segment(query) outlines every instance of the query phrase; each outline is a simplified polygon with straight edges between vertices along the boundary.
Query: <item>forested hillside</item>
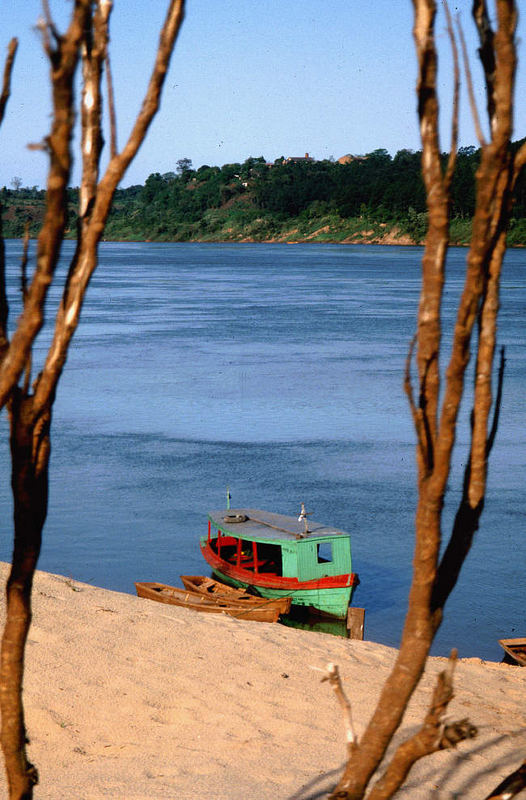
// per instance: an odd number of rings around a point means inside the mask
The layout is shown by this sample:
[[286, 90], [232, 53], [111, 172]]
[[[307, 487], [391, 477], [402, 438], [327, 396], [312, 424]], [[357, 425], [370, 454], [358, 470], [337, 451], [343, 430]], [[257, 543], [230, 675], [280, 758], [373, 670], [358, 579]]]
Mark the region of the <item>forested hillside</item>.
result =
[[[221, 167], [202, 166], [194, 171], [190, 159], [180, 159], [175, 165], [176, 172], [150, 175], [143, 186], [138, 185], [118, 190], [106, 231], [106, 239], [172, 241], [304, 241], [420, 243], [425, 235], [426, 225], [425, 197], [421, 177], [419, 152], [401, 150], [394, 157], [382, 149], [342, 164], [332, 160], [280, 159], [269, 165], [263, 158], [249, 158], [243, 163], [227, 164]], [[454, 243], [462, 244], [468, 241], [474, 205], [474, 178], [481, 152], [473, 147], [459, 149], [454, 180], [451, 237]], [[27, 224], [32, 235], [36, 234], [43, 215], [44, 191], [17, 187], [15, 178], [14, 189], [1, 189], [4, 236], [21, 237]], [[518, 183], [509, 237], [509, 245], [526, 245], [526, 185], [524, 176]], [[69, 236], [75, 237], [77, 190], [71, 188]]]

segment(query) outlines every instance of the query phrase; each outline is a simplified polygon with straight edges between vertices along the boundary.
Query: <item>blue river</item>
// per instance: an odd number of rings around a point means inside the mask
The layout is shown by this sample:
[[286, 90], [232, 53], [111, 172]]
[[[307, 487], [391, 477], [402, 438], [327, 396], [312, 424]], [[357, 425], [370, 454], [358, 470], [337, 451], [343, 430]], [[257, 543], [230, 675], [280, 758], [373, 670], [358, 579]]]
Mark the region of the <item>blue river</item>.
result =
[[[91, 284], [81, 320], [59, 388], [54, 411], [49, 510], [39, 568], [116, 590], [134, 593], [134, 580], [157, 580], [176, 584], [181, 573], [198, 574], [207, 571], [198, 549], [198, 536], [206, 531], [206, 511], [224, 506], [227, 485], [235, 506], [250, 506], [295, 515], [304, 501], [314, 518], [351, 532], [354, 568], [362, 579], [353, 601], [366, 609], [365, 638], [395, 646], [399, 643], [410, 579], [415, 501], [415, 438], [403, 388], [404, 365], [415, 323], [419, 292], [421, 248], [327, 245], [102, 243], [99, 268]], [[524, 580], [526, 564], [526, 362], [525, 331], [526, 291], [525, 250], [506, 254], [498, 342], [506, 347], [507, 364], [500, 427], [491, 459], [486, 506], [474, 546], [449, 604], [432, 653], [445, 656], [455, 646], [461, 655], [501, 660], [498, 638], [526, 635]], [[0, 560], [10, 560], [12, 534], [6, 413], [0, 419], [1, 503]], [[466, 454], [470, 405], [468, 392], [462, 410], [444, 520], [446, 538], [458, 499]], [[444, 306], [444, 369], [456, 301], [462, 286], [465, 250], [450, 250]], [[7, 242], [12, 321], [19, 315], [20, 241]], [[60, 292], [52, 290], [46, 326], [35, 347], [35, 370], [43, 360]], [[64, 277], [66, 257], [58, 270]]]

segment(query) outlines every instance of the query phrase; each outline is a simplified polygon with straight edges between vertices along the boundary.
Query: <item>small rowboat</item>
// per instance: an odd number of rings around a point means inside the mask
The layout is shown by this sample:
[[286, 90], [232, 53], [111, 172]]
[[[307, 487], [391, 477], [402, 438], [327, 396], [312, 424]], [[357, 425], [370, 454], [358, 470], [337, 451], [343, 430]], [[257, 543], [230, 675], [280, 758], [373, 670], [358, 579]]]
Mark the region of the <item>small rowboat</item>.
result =
[[200, 593], [166, 585], [158, 582], [136, 582], [135, 585], [138, 597], [144, 598], [167, 604], [178, 606], [201, 612], [218, 614], [222, 613], [240, 619], [253, 620], [267, 622], [277, 622], [280, 613], [279, 608], [273, 605], [267, 605], [245, 606], [239, 603], [209, 598], [205, 595]]
[[271, 606], [275, 606], [279, 608], [279, 614], [289, 614], [292, 600], [288, 597], [267, 599], [260, 596], [251, 594], [242, 589], [238, 589], [206, 576], [192, 576], [182, 575], [181, 580], [184, 587], [190, 591], [196, 592], [209, 598], [218, 599], [239, 603], [245, 606], [251, 605], [255, 607]]
[[507, 655], [516, 662], [522, 666], [526, 666], [526, 638], [517, 638], [515, 639], [503, 639], [499, 640], [499, 643]]

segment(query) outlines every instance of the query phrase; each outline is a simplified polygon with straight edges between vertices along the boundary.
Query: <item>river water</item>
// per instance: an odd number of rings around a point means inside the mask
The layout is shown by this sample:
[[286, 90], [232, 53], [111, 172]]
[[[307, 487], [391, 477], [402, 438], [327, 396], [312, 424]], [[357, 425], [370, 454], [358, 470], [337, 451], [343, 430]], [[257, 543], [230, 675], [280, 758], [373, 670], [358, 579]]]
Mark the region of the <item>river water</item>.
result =
[[[60, 385], [54, 413], [50, 506], [39, 568], [116, 590], [133, 592], [135, 579], [177, 583], [179, 573], [205, 573], [197, 539], [206, 529], [206, 510], [224, 506], [227, 485], [235, 504], [295, 515], [304, 501], [314, 518], [352, 532], [353, 566], [362, 580], [353, 601], [366, 609], [366, 639], [398, 645], [409, 587], [415, 500], [414, 433], [402, 386], [406, 353], [415, 328], [421, 248], [323, 245], [102, 243], [99, 263]], [[461, 655], [501, 660], [498, 637], [526, 635], [524, 577], [526, 562], [526, 442], [525, 251], [509, 251], [504, 272], [499, 342], [506, 346], [507, 367], [500, 428], [491, 461], [486, 507], [476, 542], [450, 601], [433, 652], [438, 656], [457, 646]], [[6, 419], [2, 414], [0, 436], [2, 526], [0, 560], [11, 558], [11, 521]], [[470, 407], [465, 400], [458, 436], [459, 445], [448, 493], [444, 529], [447, 533], [459, 493]], [[461, 286], [465, 250], [452, 249], [449, 256], [444, 321], [448, 327]], [[13, 320], [17, 317], [20, 241], [7, 242]], [[35, 350], [35, 364], [41, 362], [49, 336], [45, 330]], [[52, 293], [48, 319], [52, 320], [58, 293]]]

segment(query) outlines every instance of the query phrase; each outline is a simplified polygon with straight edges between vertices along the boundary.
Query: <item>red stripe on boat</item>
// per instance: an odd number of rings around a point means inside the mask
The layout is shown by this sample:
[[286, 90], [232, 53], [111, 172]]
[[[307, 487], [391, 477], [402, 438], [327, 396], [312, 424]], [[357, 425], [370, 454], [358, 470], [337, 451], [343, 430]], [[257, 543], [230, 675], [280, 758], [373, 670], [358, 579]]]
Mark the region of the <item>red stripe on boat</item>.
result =
[[358, 583], [358, 576], [354, 573], [332, 576], [328, 576], [318, 579], [300, 581], [295, 577], [286, 577], [263, 573], [257, 573], [232, 564], [220, 558], [211, 548], [208, 542], [201, 542], [200, 546], [205, 560], [215, 569], [219, 569], [222, 573], [242, 582], [252, 585], [285, 590], [338, 588], [354, 586]]

